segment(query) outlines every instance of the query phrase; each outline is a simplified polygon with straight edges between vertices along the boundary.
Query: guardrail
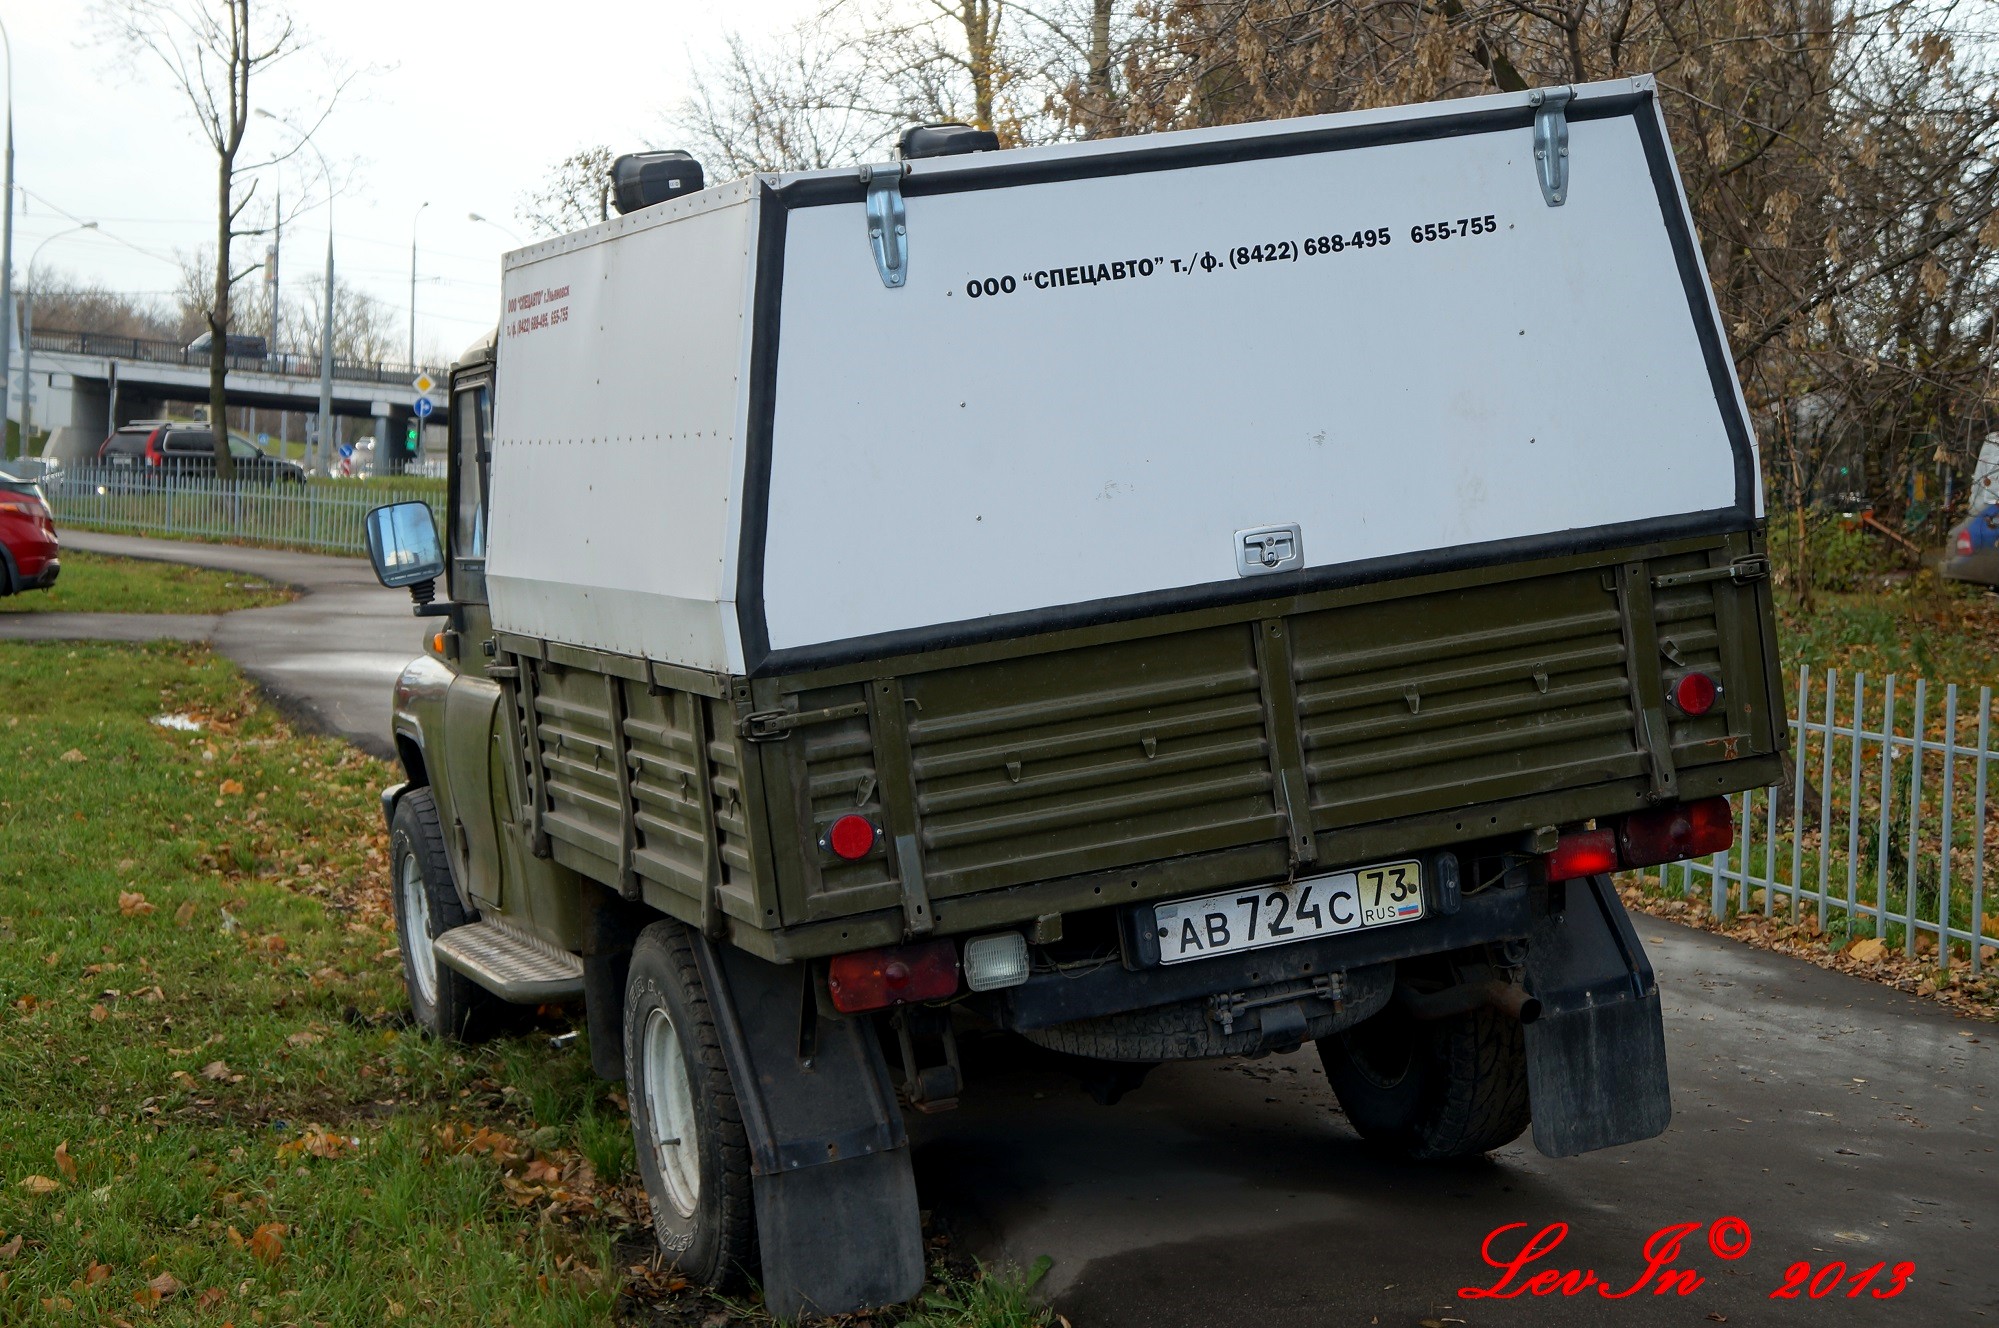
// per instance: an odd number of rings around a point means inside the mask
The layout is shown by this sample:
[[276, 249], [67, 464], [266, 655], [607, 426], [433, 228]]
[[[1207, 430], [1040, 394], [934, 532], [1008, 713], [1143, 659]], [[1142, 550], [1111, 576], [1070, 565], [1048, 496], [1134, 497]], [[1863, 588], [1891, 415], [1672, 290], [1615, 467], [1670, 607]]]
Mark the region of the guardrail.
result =
[[1999, 757], [1993, 746], [1993, 688], [1976, 689], [1943, 686], [1941, 714], [1933, 706], [1935, 691], [1926, 680], [1907, 681], [1891, 674], [1873, 685], [1863, 672], [1844, 682], [1838, 670], [1800, 669], [1797, 677], [1791, 773], [1783, 785], [1734, 797], [1739, 837], [1732, 849], [1706, 860], [1650, 869], [1643, 874], [1691, 896], [1703, 883], [1714, 918], [1753, 910], [1858, 939], [1874, 938], [1909, 955], [1932, 955], [1942, 969], [1962, 960], [1974, 975], [1999, 958], [1999, 919], [1988, 912], [1987, 864], [1999, 851], [1999, 828], [1992, 820], [1990, 768]]
[[407, 491], [375, 486], [236, 481], [125, 468], [64, 468], [45, 479], [45, 493], [59, 525], [177, 538], [214, 539], [356, 555], [367, 553], [363, 525], [368, 510], [387, 503], [412, 500], [429, 503], [443, 529], [445, 495], [431, 489]]
[[[35, 329], [31, 335], [32, 346], [35, 352], [78, 354], [126, 360], [207, 368], [210, 363], [209, 351], [191, 351], [176, 341], [85, 332]], [[433, 366], [416, 366], [393, 362], [358, 362], [335, 358], [332, 377], [339, 380], [389, 384], [407, 388], [419, 372], [427, 372], [442, 383], [446, 371]], [[226, 355], [225, 360], [229, 370], [272, 374], [317, 380], [321, 368], [318, 356], [286, 352], [272, 352], [262, 356]]]

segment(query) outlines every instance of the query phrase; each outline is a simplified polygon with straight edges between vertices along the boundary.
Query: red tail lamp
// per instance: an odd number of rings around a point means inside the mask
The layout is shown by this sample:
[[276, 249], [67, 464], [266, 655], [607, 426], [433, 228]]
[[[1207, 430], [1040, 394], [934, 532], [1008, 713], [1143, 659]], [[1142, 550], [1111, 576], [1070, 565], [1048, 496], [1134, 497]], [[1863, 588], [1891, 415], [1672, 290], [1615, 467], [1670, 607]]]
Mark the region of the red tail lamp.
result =
[[956, 994], [959, 984], [959, 967], [955, 944], [947, 938], [913, 945], [874, 949], [837, 956], [829, 961], [828, 990], [834, 1007], [844, 1013], [861, 1013], [909, 1002], [942, 999]]
[[1682, 714], [1692, 717], [1704, 716], [1713, 709], [1721, 694], [1720, 684], [1714, 677], [1702, 672], [1690, 672], [1679, 678], [1672, 686], [1671, 697], [1674, 705]]
[[1729, 849], [1735, 840], [1731, 806], [1726, 797], [1718, 797], [1632, 814], [1622, 819], [1615, 829], [1604, 828], [1561, 836], [1554, 851], [1544, 856], [1550, 882], [1706, 856]]
[[847, 813], [833, 822], [826, 834], [825, 845], [837, 856], [848, 861], [855, 861], [865, 857], [873, 850], [877, 836], [876, 828], [865, 816]]
[[1549, 881], [1560, 881], [1614, 871], [1619, 867], [1616, 834], [1607, 828], [1561, 836], [1553, 852], [1546, 855], [1547, 873]]
[[1618, 831], [1619, 848], [1625, 867], [1641, 867], [1705, 856], [1731, 848], [1735, 839], [1731, 806], [1726, 798], [1714, 797], [1676, 806], [1632, 814], [1623, 819]]
[[1974, 553], [1974, 544], [1969, 530], [1961, 530], [1956, 533], [1955, 545], [1958, 556], [1969, 557]]

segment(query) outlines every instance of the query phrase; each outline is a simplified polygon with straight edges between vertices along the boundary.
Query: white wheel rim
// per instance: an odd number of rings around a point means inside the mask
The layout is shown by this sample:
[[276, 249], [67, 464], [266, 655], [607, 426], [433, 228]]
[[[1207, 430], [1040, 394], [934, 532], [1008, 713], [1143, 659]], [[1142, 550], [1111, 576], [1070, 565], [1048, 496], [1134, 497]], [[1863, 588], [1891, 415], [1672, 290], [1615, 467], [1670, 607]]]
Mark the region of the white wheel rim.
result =
[[654, 1157], [670, 1201], [682, 1217], [693, 1217], [700, 1194], [699, 1154], [691, 1089], [677, 1033], [664, 1008], [655, 1007], [648, 1012], [642, 1038], [643, 1074], [647, 1123]]
[[416, 993], [426, 1005], [435, 1005], [438, 984], [436, 960], [432, 940], [427, 893], [415, 852], [404, 854], [399, 871], [410, 975]]

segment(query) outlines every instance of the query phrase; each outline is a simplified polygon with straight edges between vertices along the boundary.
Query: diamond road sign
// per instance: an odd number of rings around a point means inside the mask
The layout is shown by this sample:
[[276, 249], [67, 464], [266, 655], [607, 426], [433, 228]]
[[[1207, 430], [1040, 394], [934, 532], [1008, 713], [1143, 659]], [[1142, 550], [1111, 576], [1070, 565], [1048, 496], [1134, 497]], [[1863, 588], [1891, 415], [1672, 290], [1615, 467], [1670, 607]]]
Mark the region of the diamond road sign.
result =
[[436, 385], [435, 381], [427, 374], [419, 374], [414, 380], [412, 385], [415, 391], [420, 394], [428, 394]]

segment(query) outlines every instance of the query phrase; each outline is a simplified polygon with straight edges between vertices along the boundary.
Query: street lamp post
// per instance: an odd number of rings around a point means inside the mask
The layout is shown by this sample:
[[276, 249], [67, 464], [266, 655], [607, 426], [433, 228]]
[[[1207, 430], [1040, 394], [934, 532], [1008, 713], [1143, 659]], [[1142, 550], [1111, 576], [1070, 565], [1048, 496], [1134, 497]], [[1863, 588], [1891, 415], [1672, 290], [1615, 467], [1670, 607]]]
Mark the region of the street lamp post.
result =
[[331, 446], [334, 297], [335, 293], [333, 198], [330, 170], [322, 153], [309, 137], [287, 121], [265, 109], [257, 108], [256, 115], [276, 122], [292, 132], [301, 144], [311, 149], [321, 165], [327, 191], [327, 220], [328, 230], [325, 271], [325, 303], [322, 336], [318, 436], [314, 446], [308, 453], [308, 468], [326, 472]]
[[518, 244], [525, 244], [520, 236], [509, 228], [477, 212], [471, 212], [467, 214], [469, 220], [490, 226], [501, 231]]
[[[11, 40], [6, 31], [4, 22], [0, 22], [0, 45], [4, 45], [7, 85], [4, 168], [4, 223], [0, 223], [0, 458], [9, 452], [3, 435], [9, 414], [8, 391], [11, 375], [13, 320], [11, 271], [14, 201], [14, 150], [12, 128]], [[25, 430], [21, 449], [25, 453]]]
[[32, 277], [35, 264], [42, 250], [56, 240], [81, 231], [98, 229], [97, 221], [90, 221], [56, 233], [43, 240], [32, 253], [26, 270], [30, 289], [26, 306], [23, 333], [23, 361], [20, 441], [22, 458], [27, 458], [32, 418], [31, 366], [32, 352]]
[[412, 225], [409, 314], [409, 342], [408, 363], [414, 373], [416, 366], [416, 304], [417, 282], [417, 224], [423, 211], [431, 204], [426, 200], [418, 208], [413, 216]]

